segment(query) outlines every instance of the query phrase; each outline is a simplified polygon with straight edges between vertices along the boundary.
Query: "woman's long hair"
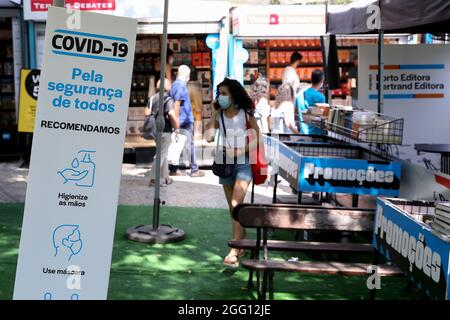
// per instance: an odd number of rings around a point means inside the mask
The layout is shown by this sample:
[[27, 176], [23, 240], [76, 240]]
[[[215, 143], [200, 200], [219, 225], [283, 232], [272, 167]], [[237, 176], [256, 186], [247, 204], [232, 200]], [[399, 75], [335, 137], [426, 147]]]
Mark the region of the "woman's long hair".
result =
[[216, 101], [214, 103], [214, 108], [217, 110], [221, 108], [217, 101], [217, 97], [219, 96], [219, 89], [223, 86], [227, 86], [234, 103], [237, 105], [239, 109], [243, 109], [248, 114], [253, 116], [255, 109], [254, 103], [245, 89], [238, 81], [233, 79], [225, 78], [217, 87], [216, 97]]

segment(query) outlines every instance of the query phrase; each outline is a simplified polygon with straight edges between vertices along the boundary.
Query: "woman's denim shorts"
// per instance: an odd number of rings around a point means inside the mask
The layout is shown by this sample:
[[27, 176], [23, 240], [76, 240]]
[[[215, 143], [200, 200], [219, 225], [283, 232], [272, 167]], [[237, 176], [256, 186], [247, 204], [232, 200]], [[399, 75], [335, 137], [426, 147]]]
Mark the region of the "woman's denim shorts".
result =
[[251, 165], [250, 165], [247, 160], [245, 164], [234, 164], [234, 168], [233, 173], [230, 177], [224, 178], [220, 177], [219, 179], [219, 183], [223, 185], [235, 186], [234, 185], [235, 181], [238, 180], [244, 180], [250, 182], [252, 179], [252, 172]]

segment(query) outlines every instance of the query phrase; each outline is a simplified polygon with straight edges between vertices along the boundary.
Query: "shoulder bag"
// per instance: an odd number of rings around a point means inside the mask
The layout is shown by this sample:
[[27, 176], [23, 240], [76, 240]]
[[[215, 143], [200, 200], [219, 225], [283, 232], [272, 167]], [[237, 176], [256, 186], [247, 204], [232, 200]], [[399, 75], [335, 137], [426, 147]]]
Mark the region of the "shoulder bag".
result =
[[[263, 183], [267, 180], [268, 166], [265, 156], [264, 146], [261, 140], [257, 145], [256, 150], [249, 150], [249, 157], [252, 170], [253, 180], [254, 184], [258, 185]], [[250, 124], [246, 112], [245, 114], [246, 119], [247, 137], [247, 142], [249, 145], [251, 141], [258, 138], [251, 134], [250, 135], [249, 129], [252, 129]]]
[[[219, 149], [219, 143], [217, 143], [216, 152], [215, 151], [214, 161], [212, 167], [213, 174], [217, 176], [222, 178], [226, 178], [230, 177], [233, 173], [234, 169], [234, 163], [232, 164], [228, 164], [227, 161], [226, 152], [226, 148], [224, 145], [221, 151]], [[224, 137], [227, 142], [226, 131], [223, 115], [223, 111], [221, 111], [221, 119], [224, 132]]]

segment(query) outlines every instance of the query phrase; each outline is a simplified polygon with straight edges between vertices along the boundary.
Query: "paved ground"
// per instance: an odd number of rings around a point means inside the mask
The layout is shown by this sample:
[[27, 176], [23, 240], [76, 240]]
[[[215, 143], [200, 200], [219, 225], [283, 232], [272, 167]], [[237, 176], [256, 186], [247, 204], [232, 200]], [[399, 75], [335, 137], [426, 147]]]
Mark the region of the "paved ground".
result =
[[[218, 184], [218, 178], [213, 175], [211, 171], [206, 170], [206, 176], [201, 178], [191, 178], [190, 176], [180, 177], [174, 177], [174, 183], [166, 187], [161, 188], [161, 198], [167, 206], [210, 208], [227, 208], [225, 196], [221, 185]], [[122, 174], [119, 198], [119, 204], [126, 205], [153, 205], [154, 189], [148, 186], [149, 176], [148, 178], [149, 167], [145, 168], [137, 167], [131, 164], [123, 164], [122, 169]], [[8, 162], [4, 163], [0, 163], [0, 203], [21, 203], [25, 201], [28, 170], [19, 168], [20, 162]], [[255, 187], [255, 202], [262, 203], [271, 203], [273, 188], [264, 185]], [[282, 183], [278, 190], [280, 196], [291, 194], [290, 189], [286, 183]], [[250, 189], [247, 195], [246, 202], [250, 202]]]

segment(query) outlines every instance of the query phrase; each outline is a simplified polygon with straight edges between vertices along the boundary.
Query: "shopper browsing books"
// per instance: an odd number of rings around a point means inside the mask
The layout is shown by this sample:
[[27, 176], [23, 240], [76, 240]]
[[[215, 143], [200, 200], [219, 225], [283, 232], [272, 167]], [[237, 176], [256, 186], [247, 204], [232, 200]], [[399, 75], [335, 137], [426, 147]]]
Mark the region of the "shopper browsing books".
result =
[[[238, 81], [227, 78], [218, 85], [216, 102], [214, 103], [217, 111], [213, 115], [210, 124], [209, 132], [215, 132], [218, 128], [220, 134], [217, 149], [217, 154], [224, 155], [220, 150], [225, 150], [226, 159], [225, 163], [229, 165], [227, 173], [219, 177], [219, 181], [223, 186], [231, 215], [234, 208], [244, 200], [249, 185], [253, 177], [249, 156], [249, 150], [255, 150], [262, 142], [258, 125], [254, 116], [254, 104], [242, 85]], [[231, 249], [225, 258], [223, 263], [228, 266], [234, 267], [238, 265], [238, 259], [243, 255], [243, 251], [235, 249]], [[244, 239], [246, 235], [245, 229], [237, 222], [232, 218], [232, 239], [237, 240]], [[246, 139], [247, 135], [247, 121], [256, 138], [248, 144]], [[216, 161], [221, 157], [216, 157]]]
[[[324, 82], [324, 72], [318, 69], [312, 72], [311, 77], [311, 87], [305, 90], [303, 94], [303, 97], [297, 96], [296, 100], [296, 104], [299, 109], [299, 113], [301, 116], [301, 112], [309, 107], [314, 107], [316, 103], [326, 103], [325, 96], [319, 91], [322, 87]], [[318, 135], [322, 135], [323, 131], [319, 128], [309, 125], [305, 125], [307, 126], [302, 126], [302, 130], [304, 130], [304, 134]], [[300, 90], [299, 95], [303, 92], [301, 91]], [[300, 100], [304, 100], [301, 103]]]
[[263, 77], [259, 77], [251, 87], [251, 92], [252, 98], [255, 104], [255, 113], [254, 115], [257, 120], [258, 125], [262, 133], [268, 133], [269, 131], [268, 122], [268, 118], [270, 114], [270, 107], [268, 99], [269, 97], [269, 93], [270, 85], [268, 80]]
[[[164, 106], [163, 104], [164, 111], [165, 125], [161, 137], [161, 161], [160, 166], [161, 178], [160, 182], [163, 187], [173, 182], [173, 180], [169, 177], [168, 164], [168, 151], [171, 144], [171, 139], [172, 131], [178, 129], [178, 120], [174, 108], [174, 101], [169, 95], [171, 84], [169, 80], [165, 78], [164, 87]], [[159, 92], [150, 98], [148, 106], [145, 110], [145, 115], [149, 117], [152, 112], [156, 117], [160, 105], [159, 96]], [[155, 166], [156, 162], [154, 159], [153, 165], [150, 171], [150, 186], [155, 186], [155, 172], [156, 168]], [[157, 83], [157, 91], [160, 87], [160, 80]]]
[[283, 70], [282, 77], [282, 84], [290, 84], [294, 90], [294, 94], [296, 94], [298, 89], [300, 85], [300, 80], [297, 72], [297, 68], [298, 68], [303, 57], [299, 52], [294, 52], [291, 56], [290, 60], [290, 64]]
[[[189, 67], [185, 65], [181, 65], [178, 69], [177, 80], [172, 85], [170, 96], [174, 99], [175, 103], [174, 107], [179, 123], [179, 134], [186, 137], [187, 148], [189, 152], [188, 157], [190, 161], [191, 173], [191, 177], [201, 177], [205, 175], [205, 173], [199, 170], [196, 160], [194, 141], [194, 118], [189, 93], [187, 87], [187, 83], [190, 78], [190, 71]], [[170, 155], [171, 165], [170, 175], [174, 176], [179, 175], [183, 175], [183, 173], [179, 171], [179, 161], [184, 145], [182, 148], [174, 147], [179, 145], [179, 141], [175, 140], [171, 148], [173, 152], [169, 151]]]
[[270, 121], [269, 121], [271, 133], [282, 134], [298, 133], [298, 130], [295, 124], [294, 96], [292, 86], [288, 84], [284, 84], [279, 87], [276, 97], [275, 102], [275, 106], [272, 107], [270, 115]]

